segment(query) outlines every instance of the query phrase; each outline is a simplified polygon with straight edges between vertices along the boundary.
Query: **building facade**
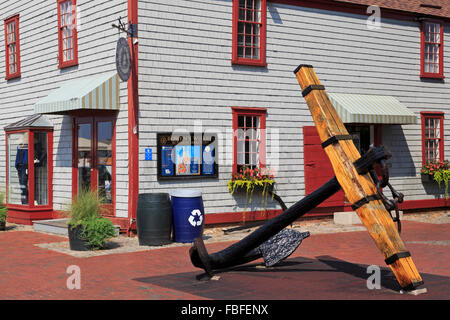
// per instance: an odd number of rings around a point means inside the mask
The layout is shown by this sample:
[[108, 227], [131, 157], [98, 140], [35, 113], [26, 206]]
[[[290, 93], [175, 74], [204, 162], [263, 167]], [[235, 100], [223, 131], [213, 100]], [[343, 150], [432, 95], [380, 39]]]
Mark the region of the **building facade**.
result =
[[[276, 192], [289, 207], [333, 176], [331, 167], [320, 145], [311, 115], [292, 71], [301, 63], [312, 65], [362, 154], [371, 145], [383, 144], [392, 151], [390, 183], [405, 196], [404, 210], [448, 206], [441, 188], [421, 177], [422, 164], [445, 159], [445, 150], [449, 147], [447, 130], [450, 89], [445, 77], [448, 73], [450, 10], [446, 3], [421, 6], [417, 1], [405, 1], [395, 4], [385, 1], [374, 1], [378, 8], [366, 1], [226, 0], [173, 1], [169, 3], [157, 0], [72, 1], [48, 0], [37, 6], [23, 2], [3, 1], [0, 5], [4, 42], [0, 49], [0, 109], [0, 126], [6, 130], [0, 137], [0, 186], [7, 192], [11, 221], [23, 223], [56, 217], [83, 187], [101, 190], [108, 202], [109, 216], [124, 229], [133, 227], [138, 193], [169, 192], [183, 187], [202, 190], [207, 224], [241, 222], [245, 213], [248, 220], [264, 219], [281, 212], [278, 203], [254, 193], [251, 203], [245, 193], [230, 194], [227, 184], [232, 174], [243, 167], [271, 169], [276, 181]], [[137, 26], [137, 36], [128, 39], [135, 68], [127, 82], [118, 78], [116, 71], [116, 45], [119, 38], [128, 36], [112, 26], [120, 17]], [[331, 214], [337, 211], [352, 211], [343, 194], [339, 193], [314, 210], [312, 214]], [[47, 170], [28, 160], [23, 170], [17, 163], [24, 138], [29, 144], [28, 153], [41, 163], [38, 150], [48, 152]]]

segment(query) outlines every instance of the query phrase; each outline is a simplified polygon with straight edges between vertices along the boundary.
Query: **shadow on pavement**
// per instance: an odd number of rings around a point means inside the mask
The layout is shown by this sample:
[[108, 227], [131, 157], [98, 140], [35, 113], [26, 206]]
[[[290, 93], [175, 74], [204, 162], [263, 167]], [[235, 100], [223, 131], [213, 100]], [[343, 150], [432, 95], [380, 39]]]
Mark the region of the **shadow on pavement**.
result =
[[448, 293], [450, 289], [450, 277], [428, 274], [421, 274], [425, 282], [424, 287], [428, 289], [428, 293], [417, 296], [399, 294], [400, 287], [393, 274], [388, 267], [380, 267], [381, 289], [371, 291], [367, 287], [367, 280], [373, 273], [367, 273], [368, 265], [356, 264], [338, 259], [330, 256], [321, 256], [314, 259], [299, 257], [289, 259], [278, 265], [267, 269], [260, 263], [253, 263], [227, 269], [220, 270], [214, 274], [219, 276], [219, 280], [200, 281], [196, 278], [202, 271], [172, 274], [161, 276], [132, 279], [139, 282], [189, 293], [206, 299], [237, 300], [282, 300], [317, 299], [321, 300], [366, 299], [439, 299], [448, 298]]

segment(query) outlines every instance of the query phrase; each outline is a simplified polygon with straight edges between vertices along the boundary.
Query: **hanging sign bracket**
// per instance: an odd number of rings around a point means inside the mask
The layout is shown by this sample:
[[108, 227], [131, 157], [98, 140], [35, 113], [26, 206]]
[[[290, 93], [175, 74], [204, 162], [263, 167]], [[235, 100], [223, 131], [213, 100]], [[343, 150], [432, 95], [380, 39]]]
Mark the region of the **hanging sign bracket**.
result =
[[126, 33], [128, 37], [135, 38], [137, 38], [137, 24], [132, 24], [131, 21], [129, 21], [128, 26], [123, 22], [122, 21], [122, 17], [119, 17], [118, 20], [118, 25], [114, 24], [112, 24], [113, 29], [114, 28], [117, 28], [119, 31], [124, 32]]

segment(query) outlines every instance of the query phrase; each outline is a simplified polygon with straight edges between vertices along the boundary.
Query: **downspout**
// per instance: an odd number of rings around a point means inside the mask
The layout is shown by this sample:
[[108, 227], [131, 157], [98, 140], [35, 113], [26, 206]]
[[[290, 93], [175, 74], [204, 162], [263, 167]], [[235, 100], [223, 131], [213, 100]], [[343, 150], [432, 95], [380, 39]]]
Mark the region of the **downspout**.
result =
[[130, 218], [130, 222], [127, 234], [130, 235], [131, 231], [136, 229], [136, 214], [139, 189], [139, 138], [138, 117], [139, 107], [138, 84], [138, 47], [137, 36], [138, 14], [138, 0], [128, 0], [128, 22], [136, 26], [136, 38], [128, 37], [128, 42], [131, 52], [132, 67], [130, 77], [128, 81], [128, 151], [129, 157], [128, 174], [129, 178], [128, 195], [128, 217]]

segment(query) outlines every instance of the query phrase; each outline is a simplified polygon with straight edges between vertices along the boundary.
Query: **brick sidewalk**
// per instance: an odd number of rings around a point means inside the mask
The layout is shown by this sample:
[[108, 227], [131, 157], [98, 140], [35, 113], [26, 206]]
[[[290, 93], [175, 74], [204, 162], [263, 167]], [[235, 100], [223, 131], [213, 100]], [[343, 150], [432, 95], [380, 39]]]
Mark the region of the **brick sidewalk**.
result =
[[[367, 232], [353, 232], [313, 235], [305, 240], [294, 254], [281, 265], [270, 269], [260, 268], [260, 261], [218, 273], [219, 281], [198, 281], [194, 277], [202, 272], [191, 265], [188, 254], [189, 246], [166, 248], [154, 250], [83, 258], [78, 258], [39, 247], [37, 244], [68, 240], [66, 238], [28, 231], [0, 232], [0, 299], [161, 299], [219, 299], [232, 300], [251, 299], [255, 300], [335, 299], [449, 299], [450, 285], [450, 265], [449, 252], [450, 224], [434, 224], [404, 221], [402, 236], [424, 280], [428, 293], [417, 297], [399, 294], [397, 284]], [[368, 264], [382, 266], [382, 289], [369, 291], [366, 286]], [[68, 275], [66, 271], [69, 265], [78, 265], [81, 270], [81, 290], [69, 290], [66, 286]], [[215, 252], [228, 246], [233, 242], [221, 242], [206, 245], [209, 252]]]

